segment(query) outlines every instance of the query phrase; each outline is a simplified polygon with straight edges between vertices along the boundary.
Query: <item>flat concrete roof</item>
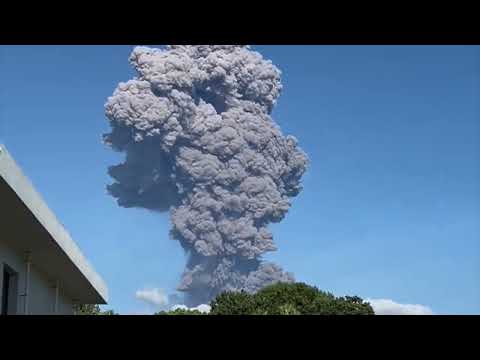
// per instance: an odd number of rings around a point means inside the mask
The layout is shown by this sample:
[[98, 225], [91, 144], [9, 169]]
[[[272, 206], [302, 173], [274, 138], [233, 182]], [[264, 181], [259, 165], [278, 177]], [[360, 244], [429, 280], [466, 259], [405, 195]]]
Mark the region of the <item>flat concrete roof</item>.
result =
[[75, 301], [86, 304], [106, 304], [108, 300], [108, 289], [102, 278], [95, 271], [62, 225], [9, 154], [4, 146], [0, 144], [0, 241], [4, 242], [21, 252], [30, 252], [32, 264], [46, 274], [49, 278], [58, 280], [64, 292]]

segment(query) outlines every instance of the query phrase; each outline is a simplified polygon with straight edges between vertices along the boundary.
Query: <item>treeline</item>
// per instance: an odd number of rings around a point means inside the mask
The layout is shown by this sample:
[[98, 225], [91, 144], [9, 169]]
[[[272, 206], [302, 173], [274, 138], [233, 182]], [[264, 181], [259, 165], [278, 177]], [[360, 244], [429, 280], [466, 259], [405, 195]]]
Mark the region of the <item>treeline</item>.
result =
[[99, 306], [100, 305], [92, 304], [86, 304], [82, 305], [75, 305], [74, 308], [74, 314], [77, 315], [119, 315], [112, 310], [102, 311], [101, 310]]
[[[210, 313], [203, 313], [197, 310], [180, 309], [158, 312], [153, 315], [374, 315], [373, 309], [369, 303], [356, 296], [336, 297], [330, 293], [322, 291], [315, 287], [302, 283], [278, 283], [265, 287], [253, 295], [242, 291], [238, 292], [225, 292], [220, 294], [210, 303], [211, 309]], [[77, 309], [78, 315], [117, 315], [111, 310], [102, 312], [97, 305], [86, 305]]]
[[219, 295], [211, 304], [211, 314], [216, 315], [374, 315], [374, 312], [370, 304], [365, 302], [360, 297], [336, 297], [330, 293], [324, 292], [316, 288], [303, 283], [279, 283], [265, 287], [253, 295], [245, 293], [224, 293]]

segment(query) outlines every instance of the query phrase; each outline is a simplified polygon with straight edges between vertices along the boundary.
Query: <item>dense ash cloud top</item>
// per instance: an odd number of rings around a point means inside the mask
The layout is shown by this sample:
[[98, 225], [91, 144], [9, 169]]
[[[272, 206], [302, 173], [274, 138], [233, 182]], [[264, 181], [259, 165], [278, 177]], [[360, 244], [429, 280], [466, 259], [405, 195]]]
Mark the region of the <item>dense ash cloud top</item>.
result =
[[125, 162], [109, 168], [109, 174], [116, 181], [108, 187], [109, 193], [116, 198], [120, 206], [145, 208], [157, 211], [170, 211], [173, 226], [171, 236], [179, 242], [190, 257], [178, 289], [186, 293], [188, 306], [207, 302], [220, 291], [244, 289], [253, 292], [265, 285], [277, 281], [293, 281], [293, 276], [274, 264], [261, 262], [261, 254], [276, 250], [268, 224], [281, 221], [290, 207], [290, 199], [301, 191], [300, 180], [306, 168], [307, 159], [293, 136], [283, 136], [279, 128], [269, 116], [281, 91], [280, 72], [273, 64], [246, 46], [222, 45], [182, 46], [172, 45], [163, 50], [136, 46], [129, 59], [139, 75], [134, 79], [120, 84], [104, 106], [113, 131], [104, 136], [104, 141], [115, 150], [127, 153]]

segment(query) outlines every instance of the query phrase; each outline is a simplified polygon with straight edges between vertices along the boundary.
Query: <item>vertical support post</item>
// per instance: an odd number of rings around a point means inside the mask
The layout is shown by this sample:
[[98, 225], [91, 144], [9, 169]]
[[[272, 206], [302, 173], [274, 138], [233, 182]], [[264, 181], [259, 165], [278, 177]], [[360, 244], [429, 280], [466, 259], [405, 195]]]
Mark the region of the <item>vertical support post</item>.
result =
[[54, 313], [57, 314], [58, 314], [59, 295], [59, 282], [57, 279], [55, 282], [55, 296]]
[[30, 252], [26, 252], [26, 266], [25, 281], [24, 302], [24, 314], [27, 315], [29, 314], [29, 295], [30, 281], [31, 261], [31, 254]]

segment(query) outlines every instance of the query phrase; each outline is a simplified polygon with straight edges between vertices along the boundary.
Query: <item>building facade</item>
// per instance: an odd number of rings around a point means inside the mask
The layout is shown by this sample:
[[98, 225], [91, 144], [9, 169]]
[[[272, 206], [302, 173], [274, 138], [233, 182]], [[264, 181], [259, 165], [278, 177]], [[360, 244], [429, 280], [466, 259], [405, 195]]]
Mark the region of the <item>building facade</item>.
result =
[[55, 314], [66, 315], [73, 314], [74, 305], [83, 304], [106, 304], [108, 300], [108, 291], [104, 282], [85, 258], [76, 244], [11, 157], [4, 146], [0, 144], [0, 281], [1, 297], [0, 310], [2, 315], [40, 315]]

